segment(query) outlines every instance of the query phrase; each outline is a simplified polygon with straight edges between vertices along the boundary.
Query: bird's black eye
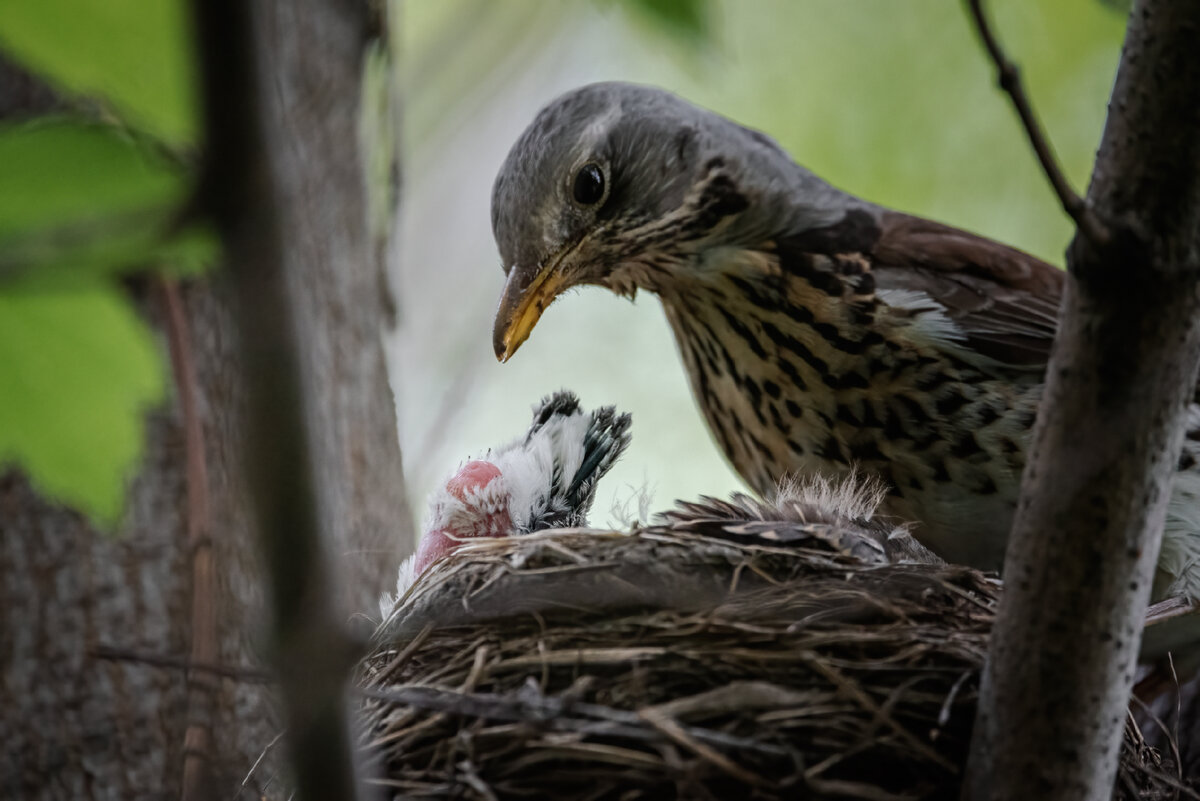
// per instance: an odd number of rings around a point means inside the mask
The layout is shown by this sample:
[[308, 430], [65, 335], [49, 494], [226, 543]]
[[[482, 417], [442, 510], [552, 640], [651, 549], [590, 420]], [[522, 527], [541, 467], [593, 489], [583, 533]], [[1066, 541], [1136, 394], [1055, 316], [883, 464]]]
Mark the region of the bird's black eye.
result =
[[573, 194], [575, 201], [583, 205], [593, 205], [601, 200], [604, 196], [605, 182], [603, 173], [599, 165], [589, 162], [581, 167], [574, 179]]

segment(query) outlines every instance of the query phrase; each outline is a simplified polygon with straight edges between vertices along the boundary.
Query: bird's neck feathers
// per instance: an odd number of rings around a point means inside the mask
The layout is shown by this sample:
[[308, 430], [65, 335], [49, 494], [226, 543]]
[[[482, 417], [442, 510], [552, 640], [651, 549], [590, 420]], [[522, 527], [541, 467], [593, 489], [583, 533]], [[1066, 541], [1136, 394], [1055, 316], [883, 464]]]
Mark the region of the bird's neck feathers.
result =
[[[604, 281], [609, 289], [632, 298], [638, 288], [658, 294], [668, 306], [681, 295], [726, 276], [760, 277], [768, 270], [765, 253], [778, 241], [837, 224], [856, 210], [878, 219], [882, 209], [837, 188], [792, 161], [782, 150], [767, 140], [771, 147], [744, 148], [736, 160], [720, 155], [709, 156], [698, 180], [678, 207], [650, 225], [660, 240], [669, 242], [670, 250], [651, 250], [619, 264]], [[660, 235], [670, 230], [675, 236]]]

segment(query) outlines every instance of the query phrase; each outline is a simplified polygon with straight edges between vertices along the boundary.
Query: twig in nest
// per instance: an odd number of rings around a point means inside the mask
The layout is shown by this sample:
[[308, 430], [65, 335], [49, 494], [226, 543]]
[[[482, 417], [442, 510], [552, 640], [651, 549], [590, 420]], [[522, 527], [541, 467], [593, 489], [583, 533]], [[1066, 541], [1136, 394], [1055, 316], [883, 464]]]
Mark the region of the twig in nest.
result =
[[975, 27], [996, 67], [999, 87], [1009, 95], [1040, 164], [1063, 208], [1086, 238], [1097, 245], [1106, 244], [1110, 238], [1109, 231], [1081, 196], [1073, 190], [1058, 163], [1052, 148], [1037, 118], [1024, 88], [1018, 67], [1009, 59], [992, 30], [982, 7], [983, 0], [966, 0]]

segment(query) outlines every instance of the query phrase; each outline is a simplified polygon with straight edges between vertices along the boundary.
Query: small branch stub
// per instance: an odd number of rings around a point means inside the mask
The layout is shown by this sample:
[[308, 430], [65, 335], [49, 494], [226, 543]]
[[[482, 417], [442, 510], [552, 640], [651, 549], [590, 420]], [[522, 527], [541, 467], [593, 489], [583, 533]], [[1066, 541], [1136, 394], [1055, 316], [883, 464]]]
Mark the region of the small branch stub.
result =
[[1072, 189], [1056, 159], [1053, 149], [1038, 120], [1026, 93], [1017, 65], [1006, 55], [988, 21], [983, 7], [983, 0], [967, 0], [967, 4], [976, 29], [996, 67], [998, 85], [1011, 99], [1022, 125], [1040, 163], [1063, 209], [1087, 238], [1097, 246], [1105, 245], [1110, 238], [1107, 228], [1084, 199]]

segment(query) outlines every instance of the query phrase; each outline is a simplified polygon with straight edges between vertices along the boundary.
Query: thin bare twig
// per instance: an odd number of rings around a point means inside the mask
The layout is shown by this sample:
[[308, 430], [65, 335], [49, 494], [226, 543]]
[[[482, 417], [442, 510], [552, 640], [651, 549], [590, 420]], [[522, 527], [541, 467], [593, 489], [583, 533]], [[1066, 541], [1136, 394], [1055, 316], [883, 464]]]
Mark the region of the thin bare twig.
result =
[[1009, 95], [1040, 164], [1064, 210], [1076, 224], [1085, 237], [1098, 246], [1106, 244], [1110, 238], [1108, 229], [1089, 206], [1084, 198], [1073, 190], [1063, 172], [1025, 91], [1018, 67], [1005, 53], [989, 23], [982, 6], [984, 0], [966, 0], [975, 27], [996, 67], [999, 87]]
[[250, 780], [270, 751], [277, 745], [284, 735], [283, 731], [275, 736], [267, 746], [265, 747], [247, 773], [241, 785], [242, 790], [246, 788]]
[[130, 662], [152, 667], [175, 669], [198, 672], [245, 682], [260, 683], [269, 683], [276, 680], [271, 673], [263, 669], [212, 662], [198, 662], [188, 658], [132, 649], [127, 649], [110, 646], [99, 646], [89, 650], [89, 656], [104, 660]]
[[[209, 531], [209, 491], [203, 427], [197, 408], [198, 383], [195, 371], [190, 335], [177, 283], [173, 279], [162, 277], [157, 282], [162, 301], [171, 363], [185, 435], [186, 481], [186, 529], [192, 569], [190, 662], [196, 665], [216, 662], [218, 650], [215, 573], [212, 544]], [[197, 681], [195, 676], [188, 675], [188, 724], [185, 732], [182, 795], [184, 800], [206, 798], [210, 793], [209, 765], [212, 757], [211, 714], [214, 690], [210, 681]]]

